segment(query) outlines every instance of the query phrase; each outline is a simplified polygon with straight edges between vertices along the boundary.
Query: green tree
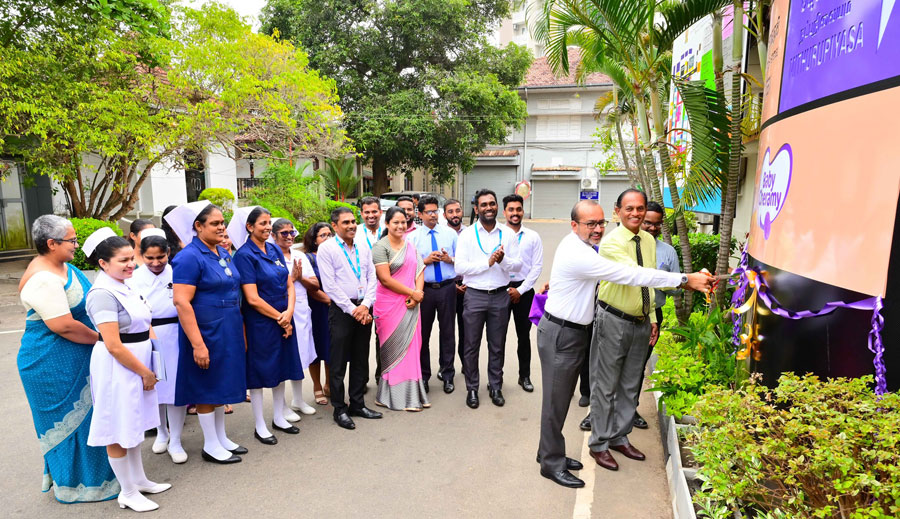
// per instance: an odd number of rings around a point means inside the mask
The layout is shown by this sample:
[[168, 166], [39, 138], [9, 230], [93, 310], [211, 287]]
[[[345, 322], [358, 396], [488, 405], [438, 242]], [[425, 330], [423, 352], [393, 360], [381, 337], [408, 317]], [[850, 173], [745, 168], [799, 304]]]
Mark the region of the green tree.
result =
[[359, 184], [359, 177], [356, 173], [356, 160], [353, 158], [327, 158], [325, 161], [325, 166], [319, 174], [323, 181], [328, 192], [337, 200], [344, 202], [348, 196], [353, 193]]
[[526, 49], [513, 45], [497, 50], [486, 41], [492, 27], [509, 12], [508, 0], [269, 0], [262, 14], [263, 32], [277, 33], [308, 51], [311, 65], [336, 80], [346, 118], [346, 129], [358, 152], [372, 162], [375, 194], [387, 191], [389, 173], [408, 173], [419, 167], [429, 172], [435, 181], [451, 181], [459, 170], [466, 174], [475, 164], [474, 154], [490, 143], [503, 143], [511, 129], [521, 127], [526, 115], [525, 105], [516, 92], [532, 60]]
[[[155, 165], [177, 163], [186, 150], [212, 147], [231, 153], [237, 135], [254, 137], [248, 148], [257, 156], [290, 150], [300, 154], [343, 152], [344, 140], [334, 83], [309, 68], [305, 54], [288, 43], [251, 32], [251, 28], [231, 9], [212, 3], [199, 10], [176, 7], [168, 38], [157, 34], [121, 30], [120, 23], [109, 22], [84, 33], [75, 26], [59, 29], [34, 48], [0, 47], [0, 152], [23, 158], [32, 174], [48, 174], [62, 185], [73, 216], [90, 216], [105, 220], [120, 218], [134, 206], [140, 189]], [[143, 56], [150, 56], [158, 66], [149, 67]]]

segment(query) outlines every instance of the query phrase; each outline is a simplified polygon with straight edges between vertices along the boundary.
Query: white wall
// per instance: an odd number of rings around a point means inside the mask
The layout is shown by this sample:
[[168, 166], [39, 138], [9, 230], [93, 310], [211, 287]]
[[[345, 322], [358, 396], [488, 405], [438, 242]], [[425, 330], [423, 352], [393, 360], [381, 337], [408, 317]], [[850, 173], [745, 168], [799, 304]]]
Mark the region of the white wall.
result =
[[217, 144], [210, 147], [205, 154], [205, 162], [207, 178], [207, 187], [220, 188], [226, 188], [236, 195], [237, 191], [236, 171], [236, 164], [234, 159], [230, 157], [222, 145]]

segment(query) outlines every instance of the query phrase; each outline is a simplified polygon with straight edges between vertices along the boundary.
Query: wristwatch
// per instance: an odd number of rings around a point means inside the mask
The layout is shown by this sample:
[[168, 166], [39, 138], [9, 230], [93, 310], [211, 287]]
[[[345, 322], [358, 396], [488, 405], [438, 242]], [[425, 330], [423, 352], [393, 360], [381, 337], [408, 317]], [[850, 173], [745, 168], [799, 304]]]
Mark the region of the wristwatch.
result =
[[686, 286], [688, 282], [688, 277], [686, 274], [682, 274], [681, 277], [681, 283], [678, 287], [678, 288], [682, 288]]

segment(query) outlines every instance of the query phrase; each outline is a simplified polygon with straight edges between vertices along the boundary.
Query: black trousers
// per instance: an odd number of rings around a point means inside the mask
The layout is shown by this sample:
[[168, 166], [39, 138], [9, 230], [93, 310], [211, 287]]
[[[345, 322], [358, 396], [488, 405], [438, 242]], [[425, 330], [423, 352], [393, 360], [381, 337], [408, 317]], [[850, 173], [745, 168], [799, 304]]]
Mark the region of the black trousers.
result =
[[364, 397], [365, 387], [368, 377], [368, 367], [369, 347], [372, 325], [363, 325], [339, 308], [335, 303], [329, 307], [329, 327], [331, 336], [330, 383], [330, 399], [336, 416], [348, 409], [344, 399], [344, 378], [349, 364], [348, 394], [350, 409], [359, 409], [365, 406]]
[[[463, 315], [464, 303], [464, 297], [465, 293], [460, 293], [457, 289], [456, 298], [456, 307], [457, 337], [458, 342], [457, 351], [457, 355], [460, 360], [462, 372], [465, 373], [465, 359], [464, 354], [465, 332], [464, 334], [465, 327]], [[457, 285], [461, 285], [462, 281], [458, 279], [457, 281]]]
[[[514, 323], [518, 342], [517, 347], [517, 353], [519, 364], [519, 378], [530, 377], [530, 366], [532, 354], [530, 335], [530, 331], [532, 324], [529, 318], [530, 310], [535, 293], [533, 289], [531, 289], [521, 295], [519, 302], [510, 304], [510, 313]], [[515, 288], [523, 283], [520, 281], [510, 282], [510, 286]]]
[[456, 284], [452, 281], [439, 288], [432, 288], [437, 284], [426, 283], [424, 287], [424, 297], [420, 307], [421, 330], [422, 334], [421, 363], [423, 382], [430, 380], [432, 373], [430, 359], [430, 341], [432, 329], [436, 315], [439, 323], [439, 372], [444, 378], [448, 377], [451, 381], [456, 373], [454, 365], [455, 355], [454, 349], [456, 345], [454, 322], [454, 317], [456, 313]]
[[465, 331], [464, 362], [463, 368], [466, 381], [467, 390], [478, 390], [480, 382], [479, 356], [482, 337], [486, 332], [488, 351], [488, 388], [496, 390], [502, 389], [506, 334], [509, 320], [509, 296], [505, 289], [491, 294], [468, 287], [466, 292], [464, 306]]

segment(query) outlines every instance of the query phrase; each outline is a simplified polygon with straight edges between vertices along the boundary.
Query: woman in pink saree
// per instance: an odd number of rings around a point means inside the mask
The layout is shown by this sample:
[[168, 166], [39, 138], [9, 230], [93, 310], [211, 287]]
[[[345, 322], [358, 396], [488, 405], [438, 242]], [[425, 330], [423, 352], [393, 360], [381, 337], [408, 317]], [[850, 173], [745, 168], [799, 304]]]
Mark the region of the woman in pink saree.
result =
[[372, 246], [372, 256], [379, 282], [373, 309], [376, 331], [380, 344], [379, 353], [383, 370], [379, 381], [375, 404], [395, 410], [418, 411], [430, 406], [422, 381], [420, 357], [421, 341], [420, 311], [418, 305], [423, 300], [424, 265], [414, 246], [408, 244], [405, 238], [406, 216], [402, 208], [392, 207], [387, 211], [386, 218], [387, 229], [384, 237]]

